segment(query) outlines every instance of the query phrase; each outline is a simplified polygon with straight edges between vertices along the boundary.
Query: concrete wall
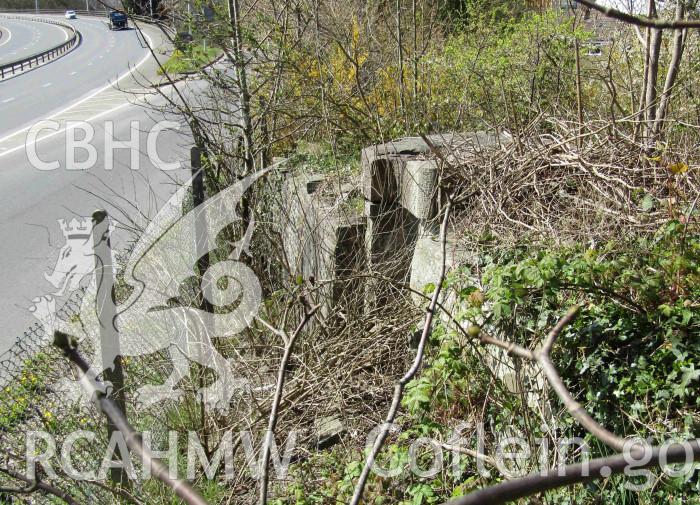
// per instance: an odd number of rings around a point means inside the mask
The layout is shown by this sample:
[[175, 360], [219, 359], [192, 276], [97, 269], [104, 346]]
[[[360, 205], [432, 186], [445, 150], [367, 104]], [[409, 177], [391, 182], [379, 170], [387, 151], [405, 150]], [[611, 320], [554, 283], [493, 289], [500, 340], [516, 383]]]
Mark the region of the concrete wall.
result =
[[341, 311], [343, 316], [352, 317], [361, 313], [362, 307], [357, 302], [355, 294], [362, 291], [364, 282], [356, 277], [366, 269], [364, 242], [366, 219], [350, 203], [356, 192], [351, 185], [347, 185], [337, 194], [337, 188], [320, 175], [288, 175], [283, 184], [279, 213], [282, 230], [284, 251], [293, 276], [299, 276], [303, 279], [323, 286], [315, 296], [323, 303], [321, 313], [327, 316], [333, 311]]
[[[370, 272], [408, 283], [414, 290], [422, 292], [426, 285], [437, 282], [442, 264], [442, 249], [439, 237], [438, 195], [436, 189], [440, 167], [432, 150], [421, 138], [406, 138], [367, 148], [362, 151], [362, 187], [366, 201], [368, 265]], [[500, 348], [486, 347], [485, 352], [486, 364], [511, 392], [516, 393], [521, 380], [526, 377], [533, 387], [524, 392], [530, 405], [544, 412], [539, 392], [544, 385], [544, 378], [537, 368], [528, 363], [520, 363], [518, 369], [515, 362]], [[455, 146], [487, 147], [499, 143], [507, 143], [510, 139], [481, 133], [464, 135], [436, 135], [427, 137], [433, 147], [440, 152], [447, 159]], [[446, 249], [446, 262], [448, 270], [460, 265], [468, 265], [474, 261], [464, 247], [458, 230], [448, 230]], [[370, 290], [367, 303], [382, 304], [391, 293], [378, 281]], [[441, 303], [454, 313], [460, 312], [456, 299], [447, 297]], [[425, 298], [413, 295], [417, 304], [426, 304]], [[449, 320], [443, 313], [443, 320]]]
[[[382, 305], [401, 292], [400, 285], [408, 283], [419, 291], [438, 277], [441, 264], [436, 188], [440, 168], [430, 148], [421, 137], [410, 137], [364, 148], [361, 154], [361, 173], [358, 183], [360, 191], [356, 196], [354, 184], [346, 184], [345, 189], [319, 175], [288, 176], [283, 184], [282, 201], [284, 248], [294, 273], [309, 278], [344, 281], [359, 273], [373, 279], [360, 282], [337, 282], [327, 294], [333, 306], [348, 296], [343, 290], [351, 292], [354, 299], [358, 289], [365, 289], [365, 309]], [[452, 135], [432, 135], [427, 138], [433, 147], [448, 154], [456, 146], [484, 147], [509, 140], [482, 133]], [[467, 260], [460, 250], [458, 237], [451, 234], [448, 238], [448, 267]], [[364, 198], [364, 212], [360, 213], [352, 206], [342, 204], [357, 197]]]
[[[369, 310], [380, 309], [399, 294], [405, 294], [399, 286], [408, 283], [414, 290], [422, 292], [425, 286], [438, 280], [442, 258], [437, 211], [437, 186], [440, 168], [429, 146], [420, 138], [405, 138], [363, 149], [361, 156], [362, 171], [359, 182], [365, 212], [349, 212], [342, 202], [355, 197], [352, 190], [337, 192], [337, 186], [319, 176], [288, 177], [284, 184], [283, 201], [289, 202], [284, 234], [285, 250], [296, 271], [307, 279], [312, 275], [317, 279], [336, 280], [322, 295], [328, 297], [324, 309], [327, 315], [332, 308], [357, 317]], [[544, 419], [549, 411], [539, 394], [546, 385], [541, 372], [529, 363], [516, 363], [500, 348], [486, 347], [484, 351], [485, 363], [512, 393], [524, 393], [528, 402]], [[446, 155], [456, 145], [490, 146], [510, 140], [481, 133], [465, 135], [443, 135], [427, 137], [432, 146]], [[450, 230], [447, 239], [447, 268], [469, 265], [473, 260], [462, 246], [459, 230]], [[440, 301], [453, 313], [461, 312], [457, 300], [449, 297]], [[524, 379], [529, 385], [524, 392], [517, 389]], [[425, 298], [414, 295], [416, 303], [425, 305]], [[362, 278], [346, 282], [360, 273]], [[450, 320], [443, 313], [442, 320]]]
[[[438, 197], [436, 190], [440, 168], [435, 154], [421, 137], [409, 137], [365, 148], [362, 153], [362, 189], [366, 201], [368, 266], [372, 273], [384, 275], [398, 282], [409, 282], [412, 288], [421, 291], [426, 285], [435, 281], [439, 275], [442, 255], [439, 240], [439, 218], [436, 214]], [[462, 150], [467, 146], [477, 148], [490, 146], [509, 140], [484, 133], [428, 135], [428, 142], [446, 157], [458, 145]], [[447, 261], [448, 268], [466, 260], [464, 252], [460, 250], [458, 238], [451, 232], [448, 236]], [[386, 293], [379, 293], [376, 302], [381, 303]]]

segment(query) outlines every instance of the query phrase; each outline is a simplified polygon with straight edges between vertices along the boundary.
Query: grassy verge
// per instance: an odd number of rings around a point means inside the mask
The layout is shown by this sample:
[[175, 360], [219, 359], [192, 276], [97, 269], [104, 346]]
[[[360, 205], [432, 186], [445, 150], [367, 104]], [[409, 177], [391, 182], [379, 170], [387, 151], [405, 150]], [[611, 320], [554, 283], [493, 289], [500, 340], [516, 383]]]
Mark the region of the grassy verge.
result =
[[175, 50], [172, 56], [163, 66], [164, 70], [171, 74], [181, 74], [197, 72], [217, 57], [221, 52], [219, 48], [213, 47], [208, 47], [205, 49], [201, 44], [187, 49], [186, 51], [179, 50]]

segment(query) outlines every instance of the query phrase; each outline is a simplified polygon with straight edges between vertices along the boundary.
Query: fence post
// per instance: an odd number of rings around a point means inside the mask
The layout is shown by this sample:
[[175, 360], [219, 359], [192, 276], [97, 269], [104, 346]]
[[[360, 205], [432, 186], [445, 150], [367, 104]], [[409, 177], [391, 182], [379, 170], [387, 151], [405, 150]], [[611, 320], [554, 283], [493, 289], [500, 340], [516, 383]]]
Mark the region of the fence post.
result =
[[[202, 279], [210, 264], [210, 258], [206, 248], [208, 243], [206, 212], [197, 212], [195, 216], [194, 224], [195, 240], [195, 249], [197, 257], [197, 280], [199, 289], [197, 295], [199, 308], [204, 312], [203, 317], [208, 318], [213, 312], [213, 307], [210, 301], [211, 297], [206, 295], [211, 291], [203, 284]], [[192, 194], [193, 198], [193, 205], [195, 209], [205, 201], [205, 190], [201, 158], [202, 153], [199, 147], [191, 147]], [[206, 455], [211, 457], [209, 445], [210, 434], [207, 425], [206, 399], [202, 398], [200, 404], [201, 439]], [[200, 372], [200, 388], [206, 385]], [[212, 326], [205, 324], [205, 331]]]
[[[112, 383], [113, 388], [109, 396], [116, 402], [126, 420], [126, 401], [124, 389], [124, 381], [123, 368], [118, 331], [116, 327], [116, 305], [114, 297], [114, 267], [111, 246], [108, 213], [104, 210], [96, 210], [92, 215], [92, 233], [95, 263], [95, 277], [97, 289], [96, 296], [96, 309], [100, 326], [100, 345], [104, 380]], [[124, 487], [128, 487], [128, 476], [124, 468], [114, 468], [110, 469], [110, 477], [113, 483]], [[110, 439], [113, 433], [119, 430], [110, 420], [107, 424], [107, 434]], [[118, 444], [114, 453], [123, 462], [129, 455], [122, 455]]]
[[[213, 312], [213, 308], [207, 296], [204, 296], [206, 289], [201, 283], [201, 278], [209, 267], [210, 261], [209, 255], [206, 251], [206, 247], [208, 242], [206, 216], [205, 212], [201, 212], [195, 215], [195, 234], [197, 258], [197, 268], [200, 281], [200, 308], [209, 313]], [[205, 194], [203, 172], [201, 168], [201, 149], [194, 146], [191, 150], [191, 167], [193, 179], [192, 183], [193, 201], [194, 209], [206, 200]]]

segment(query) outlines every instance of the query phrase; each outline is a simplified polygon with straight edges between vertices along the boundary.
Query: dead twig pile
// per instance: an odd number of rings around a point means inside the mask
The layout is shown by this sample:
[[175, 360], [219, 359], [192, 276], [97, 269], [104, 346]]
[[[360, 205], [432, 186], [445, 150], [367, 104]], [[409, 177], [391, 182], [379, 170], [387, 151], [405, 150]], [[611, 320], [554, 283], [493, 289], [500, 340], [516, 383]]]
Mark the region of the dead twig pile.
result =
[[652, 153], [626, 133], [622, 123], [590, 122], [581, 127], [554, 118], [542, 117], [528, 129], [531, 133], [498, 148], [478, 149], [466, 144], [453, 146], [449, 155], [449, 165], [444, 176], [447, 186], [456, 190], [457, 211], [462, 216], [463, 225], [457, 227], [482, 238], [495, 237], [507, 241], [515, 241], [524, 237], [554, 240], [559, 243], [601, 241], [623, 232], [628, 235], [630, 230], [640, 232], [657, 228], [660, 222], [673, 218], [684, 220], [689, 206], [700, 190], [700, 183], [696, 174], [700, 158], [696, 143], [674, 143], [675, 148], [660, 146]]

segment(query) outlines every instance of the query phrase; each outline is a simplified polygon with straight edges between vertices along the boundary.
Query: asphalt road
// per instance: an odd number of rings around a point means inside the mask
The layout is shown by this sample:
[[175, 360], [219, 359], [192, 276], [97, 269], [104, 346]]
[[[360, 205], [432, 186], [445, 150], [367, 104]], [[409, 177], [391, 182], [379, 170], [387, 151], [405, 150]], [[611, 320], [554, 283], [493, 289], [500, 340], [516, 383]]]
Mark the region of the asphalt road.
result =
[[0, 64], [8, 63], [29, 55], [44, 51], [56, 46], [67, 40], [67, 31], [59, 26], [30, 21], [0, 18], [0, 31], [2, 35], [0, 39]]
[[[131, 231], [147, 222], [175, 190], [175, 183], [187, 177], [189, 166], [164, 171], [148, 153], [147, 139], [153, 125], [168, 118], [158, 110], [164, 101], [153, 95], [137, 98], [110, 87], [120, 75], [119, 87], [133, 87], [139, 79], [127, 74], [137, 65], [136, 73], [149, 73], [148, 50], [141, 47], [135, 31], [110, 32], [99, 20], [79, 19], [74, 22], [83, 35], [83, 43], [73, 52], [45, 66], [0, 83], [0, 272], [0, 353], [9, 348], [36, 319], [29, 310], [35, 297], [54, 292], [55, 288], [44, 279], [43, 274], [52, 272], [61, 247], [66, 241], [57, 220], [90, 216], [96, 208], [104, 208], [119, 222], [112, 244], [117, 251], [123, 251], [134, 237]], [[154, 137], [157, 154], [166, 163], [179, 163], [188, 158], [190, 139], [184, 130], [166, 129]], [[60, 125], [56, 131], [45, 131], [34, 140], [19, 130], [46, 118], [56, 119]], [[82, 140], [86, 128], [93, 131], [88, 148], [69, 149], [71, 139]], [[133, 141], [134, 149], [108, 148], [113, 139]], [[58, 162], [59, 167], [42, 171], [32, 159], [32, 152], [44, 163]], [[76, 169], [77, 165], [89, 159], [89, 150], [94, 150], [94, 160], [86, 169]], [[65, 119], [86, 121], [75, 128], [68, 125]], [[113, 153], [113, 163], [109, 163], [109, 153]]]
[[[84, 18], [69, 21], [82, 33], [82, 41], [79, 47], [62, 57], [48, 64], [12, 78], [0, 82], [0, 142], [7, 135], [14, 131], [25, 127], [37, 120], [47, 118], [53, 113], [103, 87], [150, 56], [143, 46], [135, 30], [117, 31], [109, 31], [101, 19]], [[50, 33], [56, 30], [55, 26], [43, 23], [32, 23], [33, 27]], [[5, 22], [0, 17], [0, 24]]]

